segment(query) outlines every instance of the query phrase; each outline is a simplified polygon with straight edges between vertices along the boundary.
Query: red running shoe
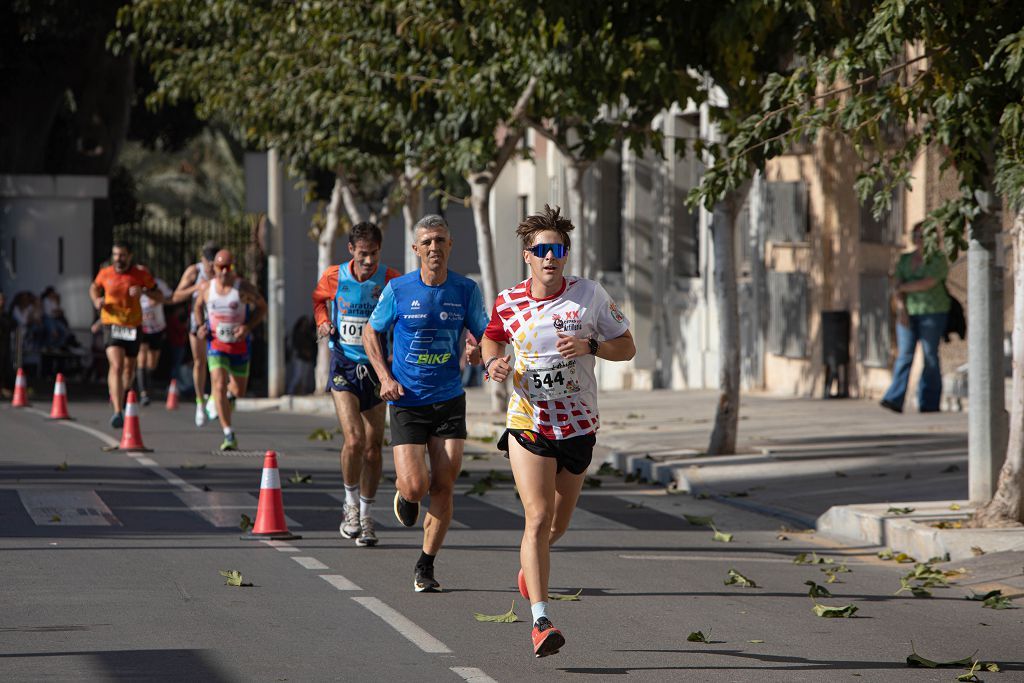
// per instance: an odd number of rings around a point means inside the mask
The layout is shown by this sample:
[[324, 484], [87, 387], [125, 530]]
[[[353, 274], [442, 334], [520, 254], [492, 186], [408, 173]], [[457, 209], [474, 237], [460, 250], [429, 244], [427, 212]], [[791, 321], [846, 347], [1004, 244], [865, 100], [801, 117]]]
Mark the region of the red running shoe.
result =
[[519, 591], [521, 595], [524, 599], [529, 600], [530, 598], [526, 581], [524, 572], [522, 568], [519, 569], [517, 580]]
[[556, 654], [565, 643], [565, 639], [559, 630], [555, 628], [547, 617], [542, 617], [535, 622], [531, 635], [535, 657], [544, 657], [550, 655]]

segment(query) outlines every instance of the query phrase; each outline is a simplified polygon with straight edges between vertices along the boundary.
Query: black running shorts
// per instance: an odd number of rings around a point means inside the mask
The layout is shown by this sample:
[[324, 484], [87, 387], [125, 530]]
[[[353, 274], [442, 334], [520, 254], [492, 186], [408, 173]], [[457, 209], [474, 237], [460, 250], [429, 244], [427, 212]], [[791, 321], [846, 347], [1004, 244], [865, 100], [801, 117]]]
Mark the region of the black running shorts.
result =
[[[133, 358], [138, 357], [142, 334], [142, 327], [130, 328], [103, 324], [103, 332], [104, 348], [113, 346], [123, 348], [126, 357]], [[123, 337], [131, 337], [134, 330], [134, 337], [130, 339], [126, 339]]]
[[509, 449], [508, 440], [510, 435], [524, 448], [530, 452], [545, 457], [550, 457], [556, 460], [558, 473], [564, 468], [576, 475], [583, 474], [591, 463], [597, 434], [593, 433], [561, 440], [552, 440], [532, 430], [506, 429], [497, 444], [498, 449], [507, 453]]
[[466, 398], [464, 393], [457, 397], [440, 403], [409, 407], [390, 405], [391, 446], [410, 444], [423, 445], [427, 443], [430, 437], [434, 436], [446, 439], [463, 439], [467, 438], [466, 413]]

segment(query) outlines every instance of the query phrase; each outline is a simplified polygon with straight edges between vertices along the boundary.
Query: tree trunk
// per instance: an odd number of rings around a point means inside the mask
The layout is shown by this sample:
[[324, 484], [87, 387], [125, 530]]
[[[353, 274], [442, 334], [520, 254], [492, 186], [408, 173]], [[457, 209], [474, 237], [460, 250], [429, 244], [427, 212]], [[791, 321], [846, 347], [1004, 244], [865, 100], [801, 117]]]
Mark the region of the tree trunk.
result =
[[740, 346], [739, 321], [735, 258], [734, 223], [739, 203], [738, 193], [734, 192], [724, 200], [721, 211], [716, 211], [712, 225], [714, 249], [716, 301], [719, 313], [719, 396], [714, 425], [707, 450], [709, 455], [730, 455], [736, 453], [736, 448], [740, 400]]
[[[343, 202], [343, 192], [346, 184], [340, 171], [336, 176], [326, 214], [325, 228], [319, 236], [317, 246], [317, 256], [318, 278], [332, 265], [333, 247], [337, 235]], [[315, 371], [315, 383], [314, 392], [320, 394], [325, 393], [330, 369], [330, 357], [327, 338], [319, 340]]]
[[1014, 309], [1012, 343], [1013, 363], [1009, 437], [1005, 460], [1000, 472], [996, 492], [991, 501], [977, 511], [975, 521], [979, 526], [988, 527], [1024, 524], [1024, 207], [1017, 212], [1013, 229], [1014, 282]]
[[[493, 238], [489, 215], [490, 193], [493, 178], [487, 173], [476, 173], [466, 176], [471, 189], [471, 201], [476, 231], [479, 263], [481, 274], [484, 305], [488, 310], [495, 302], [498, 289]], [[502, 411], [507, 407], [508, 393], [504, 384], [487, 383], [491, 388], [491, 407], [494, 412]]]
[[411, 272], [419, 267], [418, 260], [411, 247], [415, 241], [414, 226], [421, 216], [422, 210], [422, 191], [420, 186], [414, 179], [416, 174], [412, 169], [408, 169], [400, 176], [399, 181], [404, 199], [402, 209], [405, 231], [404, 235], [405, 245], [404, 254], [405, 252], [404, 272]]
[[585, 201], [583, 177], [592, 162], [579, 160], [566, 156], [566, 180], [569, 208], [568, 217], [573, 223], [575, 228], [570, 258], [570, 273], [585, 278], [594, 278], [597, 244], [589, 233], [584, 212]]

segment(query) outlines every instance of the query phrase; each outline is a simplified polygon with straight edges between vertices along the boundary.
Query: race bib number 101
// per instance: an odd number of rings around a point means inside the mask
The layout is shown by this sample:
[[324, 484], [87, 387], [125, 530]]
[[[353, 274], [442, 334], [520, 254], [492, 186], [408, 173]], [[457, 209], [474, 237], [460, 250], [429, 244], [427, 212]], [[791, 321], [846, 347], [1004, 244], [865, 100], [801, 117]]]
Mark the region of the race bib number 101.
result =
[[527, 371], [526, 376], [530, 398], [535, 401], [543, 401], [567, 397], [578, 392], [580, 388], [576, 372], [576, 361], [570, 361], [564, 365], [548, 368], [532, 368]]
[[338, 337], [340, 342], [345, 344], [362, 345], [362, 335], [364, 326], [368, 319], [359, 317], [341, 316], [338, 321], [337, 331]]

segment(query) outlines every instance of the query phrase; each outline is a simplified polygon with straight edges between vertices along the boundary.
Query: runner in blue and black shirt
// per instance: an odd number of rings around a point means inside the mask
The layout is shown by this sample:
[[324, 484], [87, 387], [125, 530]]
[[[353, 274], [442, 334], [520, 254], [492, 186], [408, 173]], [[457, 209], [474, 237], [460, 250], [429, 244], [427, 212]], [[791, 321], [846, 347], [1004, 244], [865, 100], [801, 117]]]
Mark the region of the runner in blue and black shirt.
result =
[[[423, 550], [415, 568], [414, 589], [418, 592], [435, 592], [441, 589], [433, 574], [433, 564], [452, 518], [454, 481], [461, 470], [464, 442], [467, 435], [465, 395], [461, 383], [459, 338], [466, 329], [476, 340], [467, 340], [466, 353], [470, 353], [486, 328], [488, 318], [478, 286], [471, 280], [447, 269], [453, 239], [443, 217], [428, 214], [416, 224], [414, 250], [421, 262], [420, 269], [389, 281], [363, 332], [364, 348], [381, 382], [380, 396], [390, 403], [391, 433], [397, 479], [394, 505], [396, 517], [406, 526], [416, 525], [421, 500], [430, 492], [430, 505], [425, 517]], [[393, 362], [388, 366], [381, 339], [393, 328]], [[430, 456], [429, 475], [424, 456], [425, 452]]]

